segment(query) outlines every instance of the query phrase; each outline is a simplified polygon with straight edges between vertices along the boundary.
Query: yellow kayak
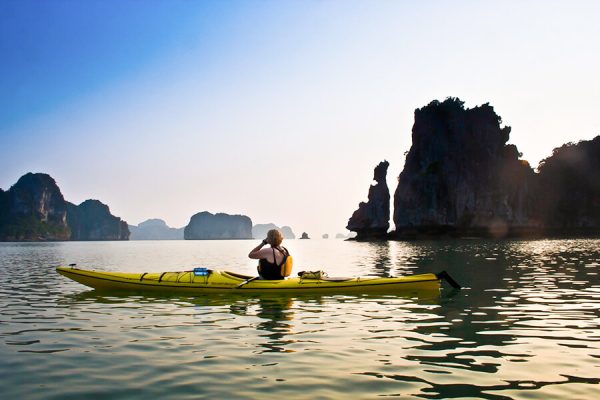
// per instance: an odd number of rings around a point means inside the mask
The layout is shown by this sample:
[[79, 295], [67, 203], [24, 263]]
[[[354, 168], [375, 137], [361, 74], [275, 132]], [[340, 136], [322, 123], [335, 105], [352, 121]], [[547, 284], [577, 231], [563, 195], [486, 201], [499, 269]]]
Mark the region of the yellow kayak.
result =
[[323, 277], [319, 279], [296, 277], [279, 280], [259, 280], [252, 277], [231, 272], [215, 270], [205, 270], [206, 274], [198, 276], [194, 271], [152, 273], [137, 273], [107, 272], [88, 270], [71, 267], [60, 266], [56, 268], [57, 272], [77, 282], [95, 289], [116, 290], [173, 292], [191, 294], [235, 292], [240, 293], [280, 293], [318, 292], [363, 293], [380, 292], [410, 294], [425, 291], [439, 291], [442, 276], [431, 273], [390, 278], [376, 277], [335, 278]]

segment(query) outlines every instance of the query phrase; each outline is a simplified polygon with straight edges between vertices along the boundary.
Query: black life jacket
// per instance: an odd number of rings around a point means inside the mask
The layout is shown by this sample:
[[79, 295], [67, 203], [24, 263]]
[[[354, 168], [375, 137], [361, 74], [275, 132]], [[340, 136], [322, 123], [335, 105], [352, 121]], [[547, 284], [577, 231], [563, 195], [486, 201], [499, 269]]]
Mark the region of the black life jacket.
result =
[[[276, 259], [275, 248], [272, 248], [273, 252], [273, 256], [274, 262], [272, 263], [266, 259], [259, 259], [258, 271], [261, 278], [267, 280], [281, 280], [288, 276], [289, 272], [285, 276], [288, 258], [291, 259], [291, 257], [288, 250], [283, 247], [277, 248], [284, 256], [283, 260], [278, 264]], [[291, 265], [289, 269], [291, 270]]]

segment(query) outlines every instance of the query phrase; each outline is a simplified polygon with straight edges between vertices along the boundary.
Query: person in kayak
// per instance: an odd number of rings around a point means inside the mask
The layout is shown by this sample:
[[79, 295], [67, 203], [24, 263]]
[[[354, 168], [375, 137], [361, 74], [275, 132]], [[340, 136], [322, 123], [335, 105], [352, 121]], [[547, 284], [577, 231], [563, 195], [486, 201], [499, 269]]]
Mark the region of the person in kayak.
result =
[[[290, 275], [292, 267], [292, 258], [286, 248], [281, 246], [283, 239], [283, 234], [277, 229], [268, 230], [267, 237], [262, 242], [249, 253], [249, 258], [259, 260], [258, 271], [260, 279], [269, 280], [281, 280]], [[268, 243], [272, 247], [264, 248]]]

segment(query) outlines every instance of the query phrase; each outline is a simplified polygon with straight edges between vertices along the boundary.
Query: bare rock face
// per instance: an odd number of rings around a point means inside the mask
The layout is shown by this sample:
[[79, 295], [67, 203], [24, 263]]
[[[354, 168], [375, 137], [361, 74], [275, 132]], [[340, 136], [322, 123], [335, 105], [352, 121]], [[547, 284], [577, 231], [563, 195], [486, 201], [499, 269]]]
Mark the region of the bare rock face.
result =
[[552, 234], [600, 234], [600, 136], [596, 136], [593, 140], [580, 142], [576, 144], [569, 143], [553, 150], [553, 155], [541, 161], [539, 166], [537, 206], [536, 213], [543, 223], [545, 232]]
[[106, 240], [128, 240], [130, 234], [127, 223], [118, 217], [112, 215], [108, 206], [97, 200], [87, 200], [77, 206], [67, 202], [67, 218], [68, 224], [71, 229], [71, 240], [85, 241]]
[[252, 239], [252, 222], [249, 217], [242, 215], [231, 215], [223, 213], [212, 214], [209, 212], [200, 212], [191, 217], [189, 224], [184, 228], [184, 238], [187, 240], [207, 240], [230, 239]]
[[386, 161], [382, 161], [374, 170], [374, 179], [376, 184], [369, 187], [368, 199], [367, 203], [361, 202], [357, 210], [354, 212], [349, 220], [346, 228], [357, 233], [357, 240], [373, 239], [384, 238], [387, 234], [389, 228], [390, 208], [390, 195], [386, 180], [387, 170], [390, 164]]
[[449, 98], [442, 102], [434, 101], [424, 107], [415, 111], [415, 120], [412, 131], [412, 144], [394, 196], [394, 222], [396, 226], [395, 237], [401, 237], [417, 235], [468, 234], [503, 236], [510, 233], [531, 231], [539, 227], [540, 221], [531, 217], [534, 206], [534, 172], [526, 161], [522, 160], [516, 146], [506, 144], [509, 138], [510, 126], [501, 127], [501, 119], [488, 103], [471, 109], [465, 109], [463, 102], [456, 98]]
[[39, 173], [28, 173], [22, 177], [7, 192], [0, 190], [0, 241], [18, 241], [69, 240], [70, 232], [66, 219], [67, 212], [66, 203], [61, 192], [54, 179], [47, 174]]
[[23, 176], [6, 192], [0, 190], [0, 240], [21, 241], [94, 240], [127, 240], [129, 236], [129, 231], [126, 223], [119, 218], [111, 215], [108, 207], [97, 200], [87, 200], [78, 206], [73, 205], [65, 200], [59, 188], [53, 178], [46, 174], [40, 173], [28, 173]]

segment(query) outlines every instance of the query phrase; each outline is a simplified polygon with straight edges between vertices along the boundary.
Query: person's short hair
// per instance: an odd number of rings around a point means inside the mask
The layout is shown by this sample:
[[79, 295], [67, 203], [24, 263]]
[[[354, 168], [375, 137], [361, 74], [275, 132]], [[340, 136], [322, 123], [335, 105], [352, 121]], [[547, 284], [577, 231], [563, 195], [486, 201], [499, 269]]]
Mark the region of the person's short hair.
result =
[[268, 231], [267, 236], [267, 242], [272, 246], [276, 247], [278, 246], [282, 243], [283, 239], [283, 234], [277, 229], [272, 229]]

